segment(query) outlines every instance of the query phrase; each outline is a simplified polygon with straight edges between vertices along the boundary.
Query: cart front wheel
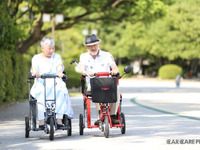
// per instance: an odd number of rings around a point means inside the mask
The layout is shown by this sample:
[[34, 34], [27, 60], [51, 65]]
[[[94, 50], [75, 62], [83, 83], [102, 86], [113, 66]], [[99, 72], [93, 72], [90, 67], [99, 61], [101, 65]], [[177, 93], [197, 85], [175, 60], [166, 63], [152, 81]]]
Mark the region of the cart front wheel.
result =
[[121, 127], [121, 133], [124, 134], [125, 134], [126, 130], [125, 116], [124, 113], [121, 113], [121, 121], [123, 125], [123, 127]]
[[79, 131], [80, 135], [83, 135], [84, 124], [83, 121], [83, 115], [81, 113], [79, 116]]
[[104, 130], [104, 134], [105, 138], [108, 138], [109, 136], [109, 125], [108, 116], [105, 116], [104, 121], [104, 126], [105, 124]]
[[50, 140], [54, 140], [54, 120], [51, 116], [50, 121], [50, 131], [49, 134], [50, 132], [49, 138]]

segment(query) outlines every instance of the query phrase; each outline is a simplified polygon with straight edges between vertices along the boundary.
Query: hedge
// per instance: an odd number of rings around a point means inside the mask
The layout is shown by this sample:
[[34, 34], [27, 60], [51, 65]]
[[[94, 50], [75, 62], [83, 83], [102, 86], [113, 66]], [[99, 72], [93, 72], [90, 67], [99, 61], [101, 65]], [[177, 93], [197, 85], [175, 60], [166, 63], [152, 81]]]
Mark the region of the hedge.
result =
[[182, 72], [182, 68], [180, 66], [173, 64], [168, 64], [163, 66], [159, 69], [158, 74], [158, 76], [163, 79], [175, 79], [178, 74], [180, 74], [181, 76]]
[[65, 71], [68, 77], [67, 84], [67, 88], [73, 88], [73, 87], [77, 88], [81, 86], [81, 82], [80, 77], [81, 79], [81, 74], [76, 72], [74, 66], [75, 65], [70, 66], [66, 64], [65, 66], [69, 66], [65, 68]]
[[14, 101], [19, 101], [24, 98], [27, 97], [28, 89], [27, 82], [26, 84], [28, 68], [29, 66], [26, 59], [21, 55], [13, 52], [7, 51], [1, 51], [0, 54], [0, 78], [0, 104], [9, 102]]

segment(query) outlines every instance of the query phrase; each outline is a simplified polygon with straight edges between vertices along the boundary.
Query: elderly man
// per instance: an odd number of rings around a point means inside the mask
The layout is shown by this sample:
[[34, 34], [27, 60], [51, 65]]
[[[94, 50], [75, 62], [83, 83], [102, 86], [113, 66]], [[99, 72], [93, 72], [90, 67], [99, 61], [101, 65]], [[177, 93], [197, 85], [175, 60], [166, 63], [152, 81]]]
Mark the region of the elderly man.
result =
[[[80, 55], [79, 64], [81, 68], [80, 73], [84, 75], [94, 76], [95, 73], [100, 72], [111, 72], [112, 75], [116, 75], [119, 71], [119, 70], [116, 64], [112, 55], [108, 52], [102, 51], [99, 47], [100, 41], [102, 40], [98, 39], [97, 39], [96, 35], [92, 34], [91, 36], [86, 36], [85, 43], [83, 43], [86, 47], [88, 51], [89, 52], [84, 53]], [[114, 124], [118, 124], [120, 123], [118, 119], [117, 121], [116, 115], [119, 104], [120, 99], [119, 95], [119, 91], [118, 90], [118, 95], [117, 102], [115, 103], [110, 103], [110, 113], [113, 125]], [[99, 119], [99, 112], [100, 108], [98, 103], [96, 103], [97, 113], [97, 118], [98, 120], [93, 124], [98, 125]], [[86, 77], [87, 84], [88, 88], [87, 90], [90, 91], [90, 81], [89, 77]], [[111, 67], [111, 71], [110, 69]]]

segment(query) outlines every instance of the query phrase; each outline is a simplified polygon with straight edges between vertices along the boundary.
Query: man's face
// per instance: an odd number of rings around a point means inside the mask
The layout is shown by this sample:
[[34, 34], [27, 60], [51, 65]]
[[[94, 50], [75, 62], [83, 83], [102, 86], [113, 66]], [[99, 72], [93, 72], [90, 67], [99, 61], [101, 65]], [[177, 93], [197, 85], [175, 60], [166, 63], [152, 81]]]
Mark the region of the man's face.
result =
[[97, 44], [88, 46], [86, 46], [89, 52], [92, 56], [96, 56], [98, 54], [99, 44], [98, 42]]
[[55, 51], [55, 46], [50, 46], [46, 45], [42, 47], [42, 50], [45, 56], [49, 58], [50, 58]]

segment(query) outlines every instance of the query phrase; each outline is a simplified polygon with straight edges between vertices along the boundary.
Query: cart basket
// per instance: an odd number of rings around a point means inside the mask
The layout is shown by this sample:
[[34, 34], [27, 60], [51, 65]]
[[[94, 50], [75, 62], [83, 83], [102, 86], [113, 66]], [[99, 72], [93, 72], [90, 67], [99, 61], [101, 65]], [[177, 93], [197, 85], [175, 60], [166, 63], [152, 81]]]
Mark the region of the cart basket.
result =
[[92, 102], [97, 103], [115, 103], [117, 100], [117, 78], [115, 77], [95, 77], [90, 79], [91, 89]]

